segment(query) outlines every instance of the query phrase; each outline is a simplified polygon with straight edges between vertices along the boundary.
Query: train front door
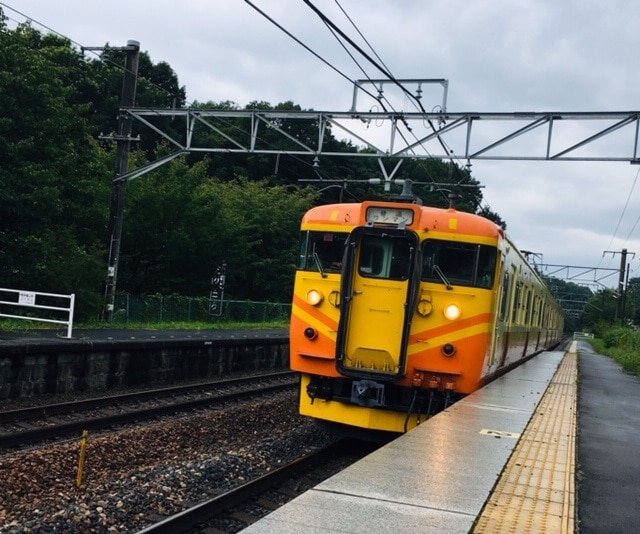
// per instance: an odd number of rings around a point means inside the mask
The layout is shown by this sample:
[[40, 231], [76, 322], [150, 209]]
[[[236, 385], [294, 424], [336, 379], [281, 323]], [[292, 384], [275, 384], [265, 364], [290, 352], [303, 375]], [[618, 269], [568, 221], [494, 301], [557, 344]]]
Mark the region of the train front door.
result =
[[416, 256], [418, 252], [418, 239], [413, 231], [364, 227], [353, 231], [347, 246], [347, 254], [342, 287], [341, 314], [338, 334], [337, 353], [337, 366], [347, 376], [378, 378], [393, 378], [404, 375], [406, 367], [407, 344], [419, 278], [416, 274]]

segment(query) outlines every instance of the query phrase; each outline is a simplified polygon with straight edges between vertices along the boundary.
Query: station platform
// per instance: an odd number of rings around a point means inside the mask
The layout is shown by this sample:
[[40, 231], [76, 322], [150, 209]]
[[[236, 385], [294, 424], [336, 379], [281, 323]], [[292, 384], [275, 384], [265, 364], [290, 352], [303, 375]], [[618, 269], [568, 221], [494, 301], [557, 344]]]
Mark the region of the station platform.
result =
[[[566, 351], [544, 352], [319, 485], [244, 530], [244, 534], [287, 533], [418, 533], [439, 532], [472, 533], [529, 532], [534, 533], [637, 532], [639, 521], [638, 510], [640, 477], [623, 490], [617, 483], [624, 471], [639, 472], [640, 425], [624, 434], [634, 445], [633, 455], [621, 454], [619, 472], [608, 478], [608, 486], [602, 487], [602, 476], [588, 470], [607, 470], [609, 440], [599, 433], [595, 452], [591, 435], [585, 435], [583, 446], [590, 454], [580, 458], [587, 470], [576, 477], [578, 433], [578, 353], [583, 350], [609, 363], [610, 372], [586, 380], [629, 380], [631, 388], [635, 387], [635, 408], [640, 400], [640, 381], [621, 372], [612, 360], [596, 354], [586, 342], [572, 341]], [[582, 522], [577, 505], [576, 479], [580, 480], [580, 497], [586, 520]], [[586, 372], [604, 373], [603, 369], [590, 363]], [[581, 395], [587, 398], [603, 390], [592, 388]], [[612, 496], [623, 491], [630, 492], [619, 500]], [[617, 503], [630, 504], [630, 497], [637, 504], [624, 508]], [[588, 433], [599, 416], [587, 423]], [[592, 399], [590, 407], [599, 407], [598, 399]]]

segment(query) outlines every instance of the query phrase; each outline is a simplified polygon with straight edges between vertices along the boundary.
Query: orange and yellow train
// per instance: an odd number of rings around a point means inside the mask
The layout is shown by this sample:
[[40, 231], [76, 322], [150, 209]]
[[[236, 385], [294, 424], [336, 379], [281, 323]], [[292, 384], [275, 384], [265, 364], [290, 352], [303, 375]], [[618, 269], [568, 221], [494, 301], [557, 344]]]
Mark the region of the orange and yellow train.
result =
[[403, 433], [459, 398], [473, 392], [494, 377], [540, 351], [559, 343], [563, 329], [563, 315], [544, 283], [499, 226], [485, 218], [453, 209], [437, 209], [409, 202], [368, 201], [313, 207], [302, 219], [299, 264], [296, 273], [290, 330], [291, 368], [301, 373], [300, 413], [326, 423], [389, 433]]

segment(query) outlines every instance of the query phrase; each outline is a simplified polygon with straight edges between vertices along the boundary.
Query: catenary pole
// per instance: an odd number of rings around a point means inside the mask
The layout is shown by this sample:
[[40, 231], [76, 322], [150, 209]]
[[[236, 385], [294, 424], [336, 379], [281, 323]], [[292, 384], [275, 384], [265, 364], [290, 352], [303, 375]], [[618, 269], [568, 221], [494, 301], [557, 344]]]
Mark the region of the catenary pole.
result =
[[105, 290], [105, 301], [104, 318], [108, 321], [112, 321], [113, 317], [122, 231], [123, 227], [125, 197], [127, 180], [123, 177], [128, 171], [132, 126], [133, 118], [122, 110], [134, 107], [138, 72], [140, 43], [131, 39], [126, 46], [118, 49], [126, 53], [125, 69], [121, 99], [121, 109], [118, 119], [118, 131], [115, 139], [117, 143], [115, 177], [113, 183], [109, 227], [108, 269]]

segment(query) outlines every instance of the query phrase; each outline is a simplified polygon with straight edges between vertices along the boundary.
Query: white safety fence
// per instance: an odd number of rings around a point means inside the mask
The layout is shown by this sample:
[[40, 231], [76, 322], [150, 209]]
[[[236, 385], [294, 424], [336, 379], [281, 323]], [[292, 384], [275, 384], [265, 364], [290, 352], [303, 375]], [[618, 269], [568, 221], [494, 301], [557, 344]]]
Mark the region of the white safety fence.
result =
[[[66, 295], [14, 289], [0, 288], [0, 317], [35, 321], [67, 325], [67, 339], [72, 337], [73, 320], [75, 301], [75, 294]], [[2, 313], [8, 309], [16, 313]], [[46, 315], [46, 317], [38, 317], [31, 314]], [[24, 309], [24, 314], [18, 314]], [[43, 310], [37, 312], [32, 310]], [[55, 317], [64, 317], [59, 319]]]
[[594, 338], [594, 334], [585, 332], [574, 332], [573, 337], [574, 340], [581, 339], [592, 339]]

